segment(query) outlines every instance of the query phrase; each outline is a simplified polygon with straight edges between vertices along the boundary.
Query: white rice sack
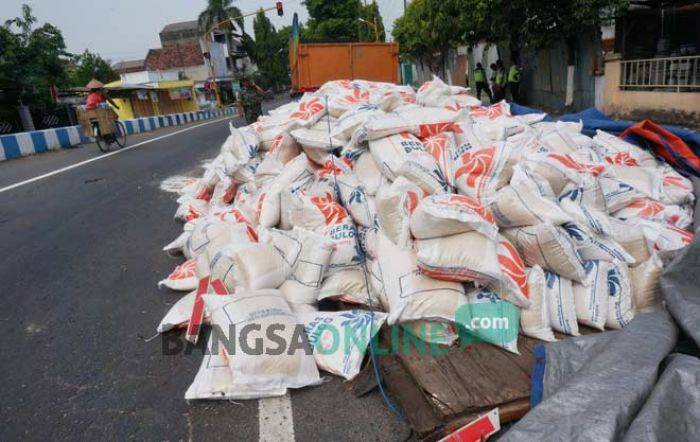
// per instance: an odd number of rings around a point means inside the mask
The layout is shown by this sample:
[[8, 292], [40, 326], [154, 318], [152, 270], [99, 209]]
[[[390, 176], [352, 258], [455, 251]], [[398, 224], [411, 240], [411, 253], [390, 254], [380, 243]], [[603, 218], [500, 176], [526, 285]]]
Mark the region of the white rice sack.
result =
[[470, 196], [451, 194], [429, 196], [420, 201], [410, 218], [410, 226], [412, 235], [418, 239], [426, 239], [446, 236], [469, 231], [477, 231], [494, 240], [498, 238], [498, 230], [493, 215], [489, 209], [482, 206], [480, 202]]
[[358, 127], [353, 133], [351, 140], [351, 144], [355, 144], [361, 141], [372, 141], [388, 137], [402, 133], [409, 133], [414, 134], [418, 132], [418, 125], [395, 112], [392, 112], [373, 116], [367, 119], [364, 125]]
[[502, 234], [514, 244], [525, 261], [529, 266], [539, 265], [544, 269], [552, 271], [567, 278], [582, 282], [585, 278], [585, 271], [583, 267], [583, 262], [576, 249], [575, 245], [564, 230], [549, 224], [543, 223], [535, 226], [521, 227], [503, 230]]
[[456, 327], [453, 323], [434, 321], [419, 320], [417, 321], [412, 321], [400, 324], [404, 332], [413, 337], [432, 345], [452, 346], [459, 337], [458, 331]]
[[185, 400], [207, 399], [212, 400], [238, 400], [255, 399], [269, 397], [283, 396], [286, 392], [286, 388], [259, 389], [243, 385], [235, 385], [229, 365], [229, 359], [223, 350], [224, 346], [221, 342], [214, 343], [215, 339], [210, 336], [202, 362], [195, 378], [185, 394]]
[[257, 155], [259, 150], [260, 139], [256, 131], [248, 127], [236, 128], [229, 122], [229, 127], [231, 134], [224, 143], [221, 149], [222, 153], [227, 152], [231, 154], [239, 166], [234, 168], [234, 170], [246, 164], [249, 160]]
[[430, 239], [416, 240], [417, 260], [419, 268], [424, 274], [436, 279], [448, 281], [475, 281], [486, 284], [498, 281], [501, 276], [501, 271], [497, 253], [498, 243], [475, 231], [453, 235]]
[[616, 178], [602, 176], [598, 178], [605, 200], [607, 209], [610, 214], [625, 207], [635, 200], [644, 197], [645, 195], [630, 185]]
[[[280, 116], [261, 116], [258, 120], [247, 127], [255, 131], [260, 140], [260, 150], [269, 150], [276, 139], [281, 135], [288, 133], [289, 127], [288, 120], [288, 116], [278, 115]], [[297, 103], [291, 103], [295, 105]]]
[[552, 272], [545, 271], [546, 285], [546, 295], [551, 327], [555, 330], [569, 335], [576, 336], [580, 335], [578, 327], [574, 297], [572, 284], [571, 280], [560, 276]]
[[541, 267], [535, 266], [527, 270], [527, 283], [529, 295], [529, 299], [531, 303], [529, 307], [520, 310], [520, 324], [523, 334], [538, 339], [549, 342], [554, 342], [556, 339], [553, 334], [550, 323], [550, 315], [547, 300], [547, 290], [545, 274]]
[[[234, 296], [218, 296], [206, 295], [202, 296], [207, 310], [211, 313], [211, 323], [214, 328], [212, 334], [231, 343], [247, 342], [253, 349], [253, 355], [236, 345], [236, 354], [231, 354], [224, 348], [228, 360], [234, 386], [242, 385], [267, 391], [279, 388], [299, 388], [320, 383], [320, 378], [313, 357], [302, 345], [303, 338], [299, 334], [301, 326], [287, 303], [277, 290], [260, 290], [258, 291], [241, 291]], [[280, 349], [280, 345], [284, 347], [281, 351], [264, 351], [271, 349]], [[247, 325], [255, 327], [251, 330]]]
[[440, 107], [409, 107], [396, 109], [396, 112], [405, 120], [416, 124], [411, 127], [412, 132], [422, 139], [451, 129], [455, 121], [462, 116], [462, 113]]
[[503, 299], [520, 307], [526, 308], [530, 305], [529, 294], [529, 287], [527, 282], [526, 267], [516, 248], [503, 236], [499, 236], [498, 241], [498, 251], [497, 251], [501, 274], [497, 282], [490, 285], [492, 289]]
[[653, 254], [649, 259], [635, 266], [630, 268], [630, 276], [632, 283], [633, 302], [638, 311], [642, 311], [647, 310], [661, 303], [662, 299], [660, 284], [660, 279], [663, 268], [663, 263], [657, 254]]
[[615, 178], [624, 183], [629, 185], [644, 195], [656, 200], [660, 199], [663, 179], [663, 172], [657, 168], [628, 166], [622, 165], [606, 165], [606, 174]]
[[437, 76], [433, 75], [432, 80], [424, 82], [419, 88], [416, 93], [416, 103], [423, 106], [439, 106], [443, 99], [452, 95], [453, 95], [450, 86], [445, 83]]
[[316, 304], [318, 289], [316, 288], [307, 286], [295, 280], [285, 280], [279, 288], [279, 291], [284, 298], [289, 304], [292, 310], [296, 313], [304, 311], [317, 312]]
[[549, 185], [544, 179], [520, 167], [514, 167], [510, 185], [502, 188], [493, 196], [488, 207], [493, 214], [499, 227], [506, 228], [533, 225], [546, 222], [556, 225], [563, 224], [572, 220], [570, 216], [562, 210], [552, 198], [553, 194]]
[[510, 109], [510, 105], [504, 100], [489, 106], [484, 106], [474, 107], [470, 109], [468, 115], [472, 118], [476, 120], [483, 119], [495, 119], [505, 115], [506, 117], [511, 115]]
[[340, 220], [316, 230], [316, 232], [321, 234], [327, 239], [334, 243], [334, 250], [331, 256], [328, 266], [326, 270], [328, 274], [337, 271], [358, 266], [364, 261], [364, 257], [363, 252], [358, 243], [358, 236], [356, 227], [350, 218], [346, 216], [344, 219]]
[[317, 173], [322, 176], [326, 176], [330, 180], [337, 186], [338, 191], [341, 202], [356, 223], [366, 227], [370, 227], [374, 225], [376, 214], [376, 210], [372, 200], [368, 199], [364, 188], [361, 184], [351, 168], [341, 161], [329, 161]]
[[474, 121], [473, 129], [484, 137], [491, 141], [503, 141], [509, 138], [524, 132], [528, 129], [520, 120], [510, 117], [502, 116], [492, 120], [485, 120], [481, 119]]
[[[519, 316], [518, 309], [512, 304], [503, 300], [494, 292], [486, 288], [476, 288], [465, 293], [468, 303], [466, 307], [462, 307], [459, 316], [459, 322], [465, 321], [468, 326], [467, 333], [483, 341], [495, 345], [515, 354], [519, 354], [517, 347], [517, 341], [519, 326]], [[491, 325], [488, 329], [481, 325], [486, 319], [490, 319]], [[507, 320], [504, 324], [496, 326], [495, 318], [500, 321]]]
[[583, 162], [578, 160], [571, 155], [550, 152], [545, 154], [534, 155], [526, 159], [526, 166], [542, 176], [549, 181], [555, 194], [559, 194], [562, 190], [569, 180], [579, 184], [588, 176], [600, 176], [606, 169], [605, 164], [594, 162]]
[[309, 343], [313, 350], [314, 359], [320, 369], [342, 377], [348, 380], [355, 378], [359, 372], [368, 346], [388, 316], [384, 313], [359, 310], [346, 310], [348, 311], [307, 313], [299, 315], [299, 320], [304, 324]]
[[[466, 144], [474, 148], [488, 147], [493, 141], [477, 127], [472, 120], [464, 121], [460, 120], [452, 125], [452, 133], [454, 134], [456, 146], [455, 148]], [[455, 161], [452, 158], [451, 161]]]
[[193, 226], [192, 224], [186, 224], [187, 226], [191, 226], [190, 228], [185, 230], [174, 240], [162, 248], [168, 255], [174, 256], [184, 252], [182, 251], [186, 246], [187, 241], [191, 233]]
[[289, 203], [288, 208], [290, 223], [294, 226], [299, 226], [309, 230], [315, 230], [324, 226], [328, 223], [333, 223], [338, 220], [342, 220], [348, 216], [347, 211], [340, 205], [335, 200], [333, 193], [328, 192], [324, 195], [314, 193], [311, 195], [307, 195], [302, 192], [289, 194]]
[[575, 223], [586, 226], [589, 230], [598, 235], [609, 236], [612, 232], [612, 230], [607, 213], [586, 207], [575, 200], [575, 193], [564, 193], [559, 199], [559, 204], [562, 210], [568, 214]]
[[543, 131], [540, 138], [542, 143], [551, 151], [563, 154], [574, 154], [581, 147], [574, 137], [575, 133], [568, 128], [568, 126], [563, 125], [562, 122], [555, 122], [555, 125], [548, 130]]
[[506, 147], [504, 143], [498, 143], [492, 146], [481, 148], [474, 148], [470, 145], [461, 145], [452, 154], [455, 187], [462, 194], [470, 196], [482, 201], [486, 201], [500, 188], [506, 185], [512, 176], [512, 167], [506, 167], [514, 152]]
[[363, 269], [359, 267], [354, 267], [334, 272], [324, 279], [318, 294], [318, 300], [329, 299], [346, 302], [346, 303], [362, 305], [371, 305], [374, 310], [382, 310], [379, 298], [372, 288], [368, 286], [370, 275], [366, 275]]
[[233, 273], [233, 278], [236, 283], [236, 288], [253, 290], [266, 289], [277, 289], [291, 274], [292, 270], [275, 250], [272, 246], [263, 243], [259, 243], [234, 253], [232, 257]]
[[637, 221], [633, 220], [629, 220], [623, 221], [616, 218], [609, 218], [612, 229], [612, 239], [624, 249], [633, 259], [635, 263], [640, 263], [646, 261], [650, 256], [650, 250], [642, 229]]
[[666, 204], [681, 204], [692, 203], [694, 199], [693, 185], [691, 180], [682, 176], [672, 168], [669, 165], [664, 168], [660, 200]]
[[164, 333], [173, 329], [177, 329], [186, 328], [193, 311], [195, 300], [197, 292], [194, 290], [182, 297], [174, 304], [170, 308], [157, 327], [157, 333]]
[[567, 198], [578, 204], [586, 207], [591, 210], [596, 210], [602, 212], [607, 212], [606, 200], [600, 182], [600, 178], [589, 175], [582, 175], [580, 181], [576, 183], [570, 182], [565, 186], [561, 193], [558, 194], [558, 199]]
[[578, 322], [599, 330], [604, 330], [608, 314], [608, 301], [609, 297], [608, 280], [608, 271], [613, 268], [612, 264], [603, 261], [589, 260], [584, 262], [584, 266], [587, 280], [585, 285], [577, 283], [573, 283], [574, 300]]
[[632, 294], [632, 286], [629, 269], [625, 264], [616, 264], [609, 269], [607, 277], [609, 293], [608, 306], [608, 313], [605, 325], [608, 328], [619, 329], [624, 327], [635, 317], [635, 309]]
[[594, 232], [585, 226], [574, 223], [568, 223], [561, 226], [562, 228], [574, 243], [581, 259], [586, 260], [617, 261], [632, 264], [636, 262], [635, 258], [627, 252], [623, 246], [610, 237], [605, 237]]
[[355, 85], [357, 86], [331, 95], [328, 100], [328, 112], [333, 117], [338, 118], [344, 115], [355, 106], [369, 103], [370, 91], [359, 85]]
[[259, 223], [264, 227], [275, 227], [280, 221], [280, 216], [281, 206], [280, 195], [283, 190], [293, 190], [303, 183], [309, 182], [314, 176], [314, 172], [305, 154], [300, 154], [286, 164], [279, 175], [273, 179], [269, 185], [265, 188], [261, 189], [258, 195], [256, 207], [258, 212]]
[[358, 180], [364, 188], [367, 195], [372, 196], [376, 195], [379, 188], [382, 184], [382, 175], [379, 166], [372, 155], [369, 151], [364, 151], [358, 158], [353, 168], [353, 170]]
[[274, 138], [270, 145], [268, 154], [267, 156], [274, 158], [283, 164], [285, 164], [297, 156], [300, 152], [299, 146], [291, 135], [290, 133], [284, 132]]
[[195, 270], [196, 266], [196, 262], [194, 259], [190, 259], [177, 266], [169, 276], [158, 283], [158, 287], [166, 287], [172, 290], [179, 291], [189, 291], [197, 289], [198, 279]]
[[376, 242], [376, 270], [379, 275], [381, 297], [385, 300], [389, 313], [388, 324], [392, 325], [397, 323], [423, 319], [434, 320], [454, 321], [457, 309], [465, 302], [464, 289], [461, 284], [454, 282], [440, 281], [429, 277], [418, 269], [415, 252], [411, 250], [405, 250], [398, 247], [383, 234], [378, 234]]
[[427, 152], [431, 154], [437, 163], [442, 176], [448, 181], [447, 184], [453, 187], [454, 185], [453, 179], [452, 162], [450, 158], [450, 153], [456, 148], [455, 137], [452, 132], [442, 132], [435, 135], [428, 137], [423, 140], [423, 145]]
[[424, 192], [415, 184], [402, 177], [398, 177], [390, 186], [385, 186], [379, 189], [376, 198], [376, 202], [377, 214], [379, 223], [387, 237], [397, 245], [403, 248], [409, 247], [411, 243], [410, 226], [410, 216], [424, 196]]
[[397, 173], [415, 183], [428, 194], [443, 194], [451, 191], [451, 187], [448, 183], [447, 177], [443, 175], [442, 171], [437, 162], [429, 152], [425, 151], [413, 151], [406, 154], [404, 160], [399, 167]]
[[349, 140], [356, 129], [367, 121], [370, 117], [383, 115], [385, 113], [375, 105], [366, 103], [361, 103], [351, 107], [334, 123], [330, 135], [338, 139]]
[[601, 130], [596, 130], [596, 134], [593, 138], [593, 148], [607, 163], [631, 166], [646, 167], [656, 167], [657, 161], [652, 154], [622, 139]]
[[299, 227], [294, 227], [294, 233], [301, 247], [298, 259], [293, 265], [292, 278], [303, 285], [317, 289], [320, 288], [324, 275], [325, 270], [328, 266], [332, 255], [335, 249], [335, 244], [329, 239], [323, 236]]
[[634, 200], [627, 206], [615, 212], [613, 216], [623, 220], [633, 218], [644, 219], [661, 223], [665, 223], [682, 229], [689, 228], [693, 222], [693, 215], [692, 210], [689, 206], [666, 205], [647, 197]]
[[309, 127], [319, 121], [327, 112], [323, 97], [313, 96], [307, 99], [302, 98], [298, 103], [296, 108], [293, 112], [289, 114], [287, 126], [291, 129], [302, 127]]
[[204, 252], [213, 241], [219, 237], [223, 237], [223, 241], [245, 239], [248, 234], [247, 226], [234, 222], [224, 221], [214, 218], [205, 218], [199, 220], [195, 224], [183, 250], [184, 255], [189, 259], [193, 258]]
[[299, 226], [317, 233], [334, 243], [335, 249], [331, 256], [327, 271], [331, 272], [360, 264], [364, 259], [357, 241], [357, 230], [348, 213], [341, 205], [335, 202], [331, 193], [324, 196], [317, 196], [293, 195], [292, 207], [290, 209], [290, 218], [292, 225]]
[[375, 161], [379, 166], [382, 173], [391, 180], [395, 180], [399, 175], [399, 171], [405, 159], [407, 154], [416, 151], [425, 152], [423, 144], [414, 136], [406, 132], [393, 135], [378, 139], [373, 140], [369, 142], [370, 151]]
[[643, 220], [638, 223], [642, 227], [642, 231], [647, 241], [647, 244], [651, 250], [663, 252], [667, 252], [679, 250], [685, 247], [691, 243], [694, 237], [694, 232], [666, 224]]
[[291, 135], [300, 146], [306, 151], [307, 148], [315, 149], [319, 149], [323, 151], [329, 151], [342, 146], [343, 142], [340, 140], [329, 135], [328, 130], [324, 129], [301, 128], [291, 131]]
[[269, 183], [282, 172], [285, 165], [270, 155], [266, 155], [262, 162], [260, 163], [255, 172], [255, 183], [256, 187], [261, 188]]
[[174, 219], [184, 222], [189, 222], [203, 217], [208, 213], [209, 209], [208, 201], [184, 196], [184, 200], [180, 204], [174, 215]]

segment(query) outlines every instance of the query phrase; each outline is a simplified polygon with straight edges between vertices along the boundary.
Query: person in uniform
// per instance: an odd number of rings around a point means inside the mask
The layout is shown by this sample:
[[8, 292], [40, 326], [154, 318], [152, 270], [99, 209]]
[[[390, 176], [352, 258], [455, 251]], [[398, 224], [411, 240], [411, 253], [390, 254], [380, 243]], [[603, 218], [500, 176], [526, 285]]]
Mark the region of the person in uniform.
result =
[[241, 101], [244, 117], [247, 124], [255, 122], [262, 113], [261, 105], [264, 91], [250, 79], [245, 77], [241, 79], [242, 92], [241, 90]]
[[487, 81], [486, 72], [481, 63], [477, 63], [473, 74], [473, 78], [476, 89], [477, 99], [481, 100], [482, 91], [486, 93], [489, 98], [489, 102], [493, 102], [493, 97]]
[[521, 78], [521, 70], [519, 66], [514, 62], [510, 67], [508, 74], [508, 88], [510, 91], [513, 102], [519, 103], [520, 101], [519, 87]]

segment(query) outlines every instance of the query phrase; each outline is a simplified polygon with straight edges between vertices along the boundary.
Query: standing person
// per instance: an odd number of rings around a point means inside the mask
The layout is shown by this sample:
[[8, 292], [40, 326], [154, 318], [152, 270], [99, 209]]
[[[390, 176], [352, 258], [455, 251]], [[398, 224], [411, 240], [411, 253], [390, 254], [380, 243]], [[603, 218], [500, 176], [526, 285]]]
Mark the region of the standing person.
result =
[[498, 85], [496, 81], [497, 79], [497, 67], [495, 63], [491, 63], [489, 67], [491, 71], [490, 81], [491, 87], [492, 97], [491, 101], [494, 102], [498, 101], [498, 98], [500, 94]]
[[519, 66], [515, 63], [510, 66], [508, 73], [508, 87], [511, 93], [512, 101], [518, 103], [520, 102], [519, 87], [521, 76], [521, 70]]
[[495, 82], [498, 86], [498, 95], [494, 97], [496, 101], [500, 101], [505, 99], [506, 93], [506, 73], [505, 68], [502, 61], [499, 58], [496, 63], [496, 67]]
[[482, 91], [485, 91], [489, 98], [489, 102], [493, 102], [493, 97], [490, 89], [486, 79], [486, 73], [481, 63], [477, 63], [474, 72], [473, 77], [476, 88], [477, 99], [481, 100], [481, 95]]
[[242, 91], [241, 92], [241, 101], [243, 113], [247, 124], [255, 122], [262, 113], [261, 107], [263, 92], [261, 88], [248, 78], [243, 77], [241, 80]]

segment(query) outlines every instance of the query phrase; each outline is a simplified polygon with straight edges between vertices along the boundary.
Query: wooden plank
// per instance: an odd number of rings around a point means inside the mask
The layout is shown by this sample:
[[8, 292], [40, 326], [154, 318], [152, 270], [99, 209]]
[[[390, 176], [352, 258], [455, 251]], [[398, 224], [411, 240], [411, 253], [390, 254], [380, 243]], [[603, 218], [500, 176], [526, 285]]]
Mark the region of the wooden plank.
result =
[[[456, 418], [449, 423], [436, 430], [423, 438], [423, 442], [430, 442], [437, 441], [445, 437], [489, 411], [494, 407], [489, 407], [461, 417]], [[501, 424], [505, 424], [522, 418], [530, 409], [529, 400], [525, 399], [522, 399], [498, 406], [499, 412], [499, 419]]]
[[443, 424], [437, 416], [432, 406], [427, 402], [423, 393], [414, 382], [411, 376], [407, 373], [398, 359], [390, 355], [377, 357], [384, 386], [390, 398], [401, 411], [408, 422], [415, 431], [420, 434], [426, 434], [432, 432]]
[[435, 408], [441, 420], [447, 421], [456, 415], [529, 397], [531, 368], [534, 362], [531, 351], [534, 340], [523, 339], [520, 346], [523, 354], [515, 355], [495, 346], [484, 343], [476, 343], [463, 348], [457, 346], [451, 347], [446, 355], [421, 354], [413, 348], [411, 352], [401, 352], [398, 357], [419, 388], [423, 391], [427, 399]]

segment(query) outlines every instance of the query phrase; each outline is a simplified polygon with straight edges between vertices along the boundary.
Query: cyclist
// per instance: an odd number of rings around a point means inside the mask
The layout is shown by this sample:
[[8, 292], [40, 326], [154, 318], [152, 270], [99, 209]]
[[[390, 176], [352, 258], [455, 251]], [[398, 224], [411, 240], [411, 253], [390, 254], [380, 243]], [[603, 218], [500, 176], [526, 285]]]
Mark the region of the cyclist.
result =
[[109, 102], [114, 108], [119, 109], [115, 102], [108, 96], [107, 92], [104, 88], [104, 84], [97, 80], [93, 78], [85, 87], [90, 91], [87, 98], [85, 105], [86, 110], [90, 110], [100, 108], [105, 102]]

